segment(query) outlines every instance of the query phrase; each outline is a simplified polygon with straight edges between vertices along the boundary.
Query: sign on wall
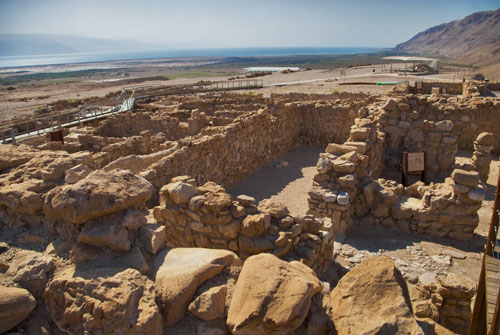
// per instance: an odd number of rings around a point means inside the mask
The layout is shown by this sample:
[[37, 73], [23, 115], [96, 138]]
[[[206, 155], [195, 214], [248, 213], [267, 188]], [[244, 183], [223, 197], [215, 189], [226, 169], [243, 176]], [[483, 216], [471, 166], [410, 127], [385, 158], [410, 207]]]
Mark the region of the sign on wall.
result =
[[408, 172], [418, 171], [422, 171], [425, 170], [425, 153], [423, 152], [419, 152], [415, 153], [408, 153]]
[[411, 153], [405, 152], [403, 153], [402, 176], [402, 182], [403, 186], [407, 186], [409, 172], [416, 172], [421, 171], [421, 181], [425, 182], [426, 156], [426, 152], [417, 152]]

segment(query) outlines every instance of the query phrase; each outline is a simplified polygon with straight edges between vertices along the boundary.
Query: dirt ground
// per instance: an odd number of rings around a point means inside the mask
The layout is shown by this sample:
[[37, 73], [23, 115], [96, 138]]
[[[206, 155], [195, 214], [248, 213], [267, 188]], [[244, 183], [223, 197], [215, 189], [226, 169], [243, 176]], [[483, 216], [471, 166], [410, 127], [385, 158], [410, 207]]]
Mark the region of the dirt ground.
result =
[[307, 197], [316, 171], [315, 167], [320, 154], [326, 148], [313, 146], [315, 147], [301, 147], [288, 152], [272, 163], [255, 171], [240, 182], [233, 186], [227, 191], [235, 197], [241, 194], [249, 195], [255, 198], [257, 202], [266, 199], [270, 199], [282, 202], [286, 204], [290, 212], [298, 216], [304, 216], [308, 209]]
[[[354, 222], [353, 227], [345, 236], [335, 236], [335, 261], [345, 267], [349, 268], [360, 262], [366, 257], [383, 254], [393, 257], [400, 269], [410, 280], [414, 280], [421, 274], [427, 272], [434, 272], [438, 274], [445, 274], [449, 272], [455, 272], [469, 277], [477, 282], [481, 265], [481, 254], [486, 240], [493, 207], [494, 197], [500, 164], [497, 155], [491, 163], [489, 177], [487, 181], [487, 194], [479, 213], [480, 221], [475, 238], [471, 241], [460, 241], [443, 238], [439, 239], [421, 235], [404, 233], [398, 230], [392, 230], [376, 227], [370, 227]], [[258, 202], [264, 199], [272, 199], [285, 203], [294, 215], [305, 215], [308, 209], [306, 200], [308, 192], [311, 186], [317, 160], [324, 147], [300, 147], [287, 153], [270, 164], [257, 170], [240, 182], [231, 187], [228, 191], [233, 195], [245, 194], [255, 197]], [[283, 162], [287, 162], [289, 166], [283, 167]]]

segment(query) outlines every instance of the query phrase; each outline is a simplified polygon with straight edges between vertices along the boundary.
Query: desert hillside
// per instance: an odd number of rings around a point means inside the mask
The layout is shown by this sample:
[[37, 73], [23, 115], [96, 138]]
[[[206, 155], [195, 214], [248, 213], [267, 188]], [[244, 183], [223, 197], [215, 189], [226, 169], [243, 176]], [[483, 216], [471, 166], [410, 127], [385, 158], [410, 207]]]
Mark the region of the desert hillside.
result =
[[419, 33], [409, 40], [396, 46], [396, 51], [401, 51], [410, 53], [427, 54], [438, 54], [450, 57], [470, 64], [481, 68], [492, 74], [500, 75], [500, 9], [493, 11], [488, 11], [475, 13], [468, 16], [461, 20], [457, 20], [436, 26]]

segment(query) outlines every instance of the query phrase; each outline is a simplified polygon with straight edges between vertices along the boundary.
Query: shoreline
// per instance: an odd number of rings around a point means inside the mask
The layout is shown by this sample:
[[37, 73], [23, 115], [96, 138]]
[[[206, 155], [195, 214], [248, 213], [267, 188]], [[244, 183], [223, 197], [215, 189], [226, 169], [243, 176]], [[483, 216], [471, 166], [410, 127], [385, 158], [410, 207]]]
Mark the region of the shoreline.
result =
[[[171, 59], [221, 58], [232, 57], [271, 57], [275, 56], [282, 57], [325, 55], [345, 55], [368, 54], [392, 50], [391, 48], [381, 47], [257, 47], [253, 48], [224, 48], [202, 49], [182, 49], [151, 51], [115, 52], [100, 52], [78, 53], [54, 54], [26, 55], [22, 55], [0, 56], [0, 70], [9, 68], [30, 67], [56, 65], [82, 64], [108, 62], [131, 61], [149, 61]], [[5, 61], [20, 59], [35, 60], [44, 58], [50, 59], [66, 58], [72, 60], [67, 62], [63, 62], [40, 64], [31, 64], [15, 65], [5, 66], [1, 64]], [[83, 59], [86, 57], [92, 57], [95, 59]]]

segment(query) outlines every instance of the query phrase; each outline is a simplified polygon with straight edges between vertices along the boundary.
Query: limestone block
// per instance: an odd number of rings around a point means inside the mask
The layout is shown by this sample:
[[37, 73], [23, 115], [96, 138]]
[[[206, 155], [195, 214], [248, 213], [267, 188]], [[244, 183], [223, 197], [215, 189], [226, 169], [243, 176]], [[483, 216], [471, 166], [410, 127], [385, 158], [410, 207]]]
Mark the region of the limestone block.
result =
[[155, 287], [159, 301], [160, 301], [165, 312], [166, 322], [167, 326], [172, 326], [183, 318], [196, 291], [202, 283], [218, 274], [228, 265], [240, 263], [239, 258], [232, 252], [224, 250], [197, 248], [176, 248], [169, 251], [165, 251], [160, 253], [155, 260], [155, 265], [158, 269], [155, 279]]
[[442, 120], [444, 121], [440, 121], [436, 122], [435, 127], [436, 131], [446, 132], [450, 132], [453, 128], [453, 122], [449, 120]]
[[188, 308], [190, 312], [199, 318], [206, 321], [218, 319], [224, 317], [225, 311], [225, 302], [227, 291], [226, 285], [224, 285], [213, 287], [208, 290], [204, 292], [199, 296], [192, 302], [190, 304]]
[[131, 207], [138, 208], [143, 207], [146, 201], [152, 196], [153, 188], [151, 184], [143, 178], [137, 176], [126, 170], [115, 170], [108, 172], [98, 170], [91, 173], [85, 178], [72, 185], [65, 186], [61, 189], [53, 189], [45, 199], [44, 210], [45, 214], [50, 217], [79, 224], [107, 215], [116, 213], [124, 209]]
[[342, 278], [331, 294], [332, 317], [338, 334], [379, 334], [384, 333], [386, 329], [391, 329], [390, 333], [424, 334], [413, 315], [407, 286], [399, 270], [395, 266], [394, 261], [386, 255], [369, 259], [356, 266]]
[[451, 178], [457, 183], [474, 189], [477, 188], [479, 181], [479, 174], [475, 171], [467, 171], [459, 169], [455, 169], [451, 174]]
[[338, 195], [337, 196], [337, 201], [339, 205], [346, 206], [348, 205], [350, 200], [350, 194], [344, 191], [340, 191]]
[[91, 245], [101, 247], [108, 247], [114, 250], [121, 251], [126, 251], [130, 250], [131, 244], [128, 233], [128, 231], [123, 225], [116, 223], [107, 224], [99, 220], [86, 223], [83, 227], [77, 238], [78, 241]]
[[269, 199], [265, 199], [260, 202], [257, 209], [263, 213], [271, 214], [270, 215], [275, 218], [280, 218], [285, 216], [289, 213], [288, 209], [285, 204], [281, 202]]
[[241, 225], [241, 234], [242, 234], [248, 237], [251, 237], [259, 235], [265, 232], [269, 228], [271, 219], [271, 214], [257, 214], [255, 215], [248, 215], [243, 221]]
[[164, 225], [154, 224], [146, 224], [140, 228], [140, 232], [139, 237], [141, 244], [147, 252], [152, 254], [156, 254], [161, 248], [164, 245], [166, 236], [166, 228]]
[[167, 192], [170, 197], [174, 202], [174, 203], [178, 205], [188, 203], [191, 199], [193, 197], [197, 195], [197, 188], [187, 183], [181, 182], [175, 182], [165, 186]]

